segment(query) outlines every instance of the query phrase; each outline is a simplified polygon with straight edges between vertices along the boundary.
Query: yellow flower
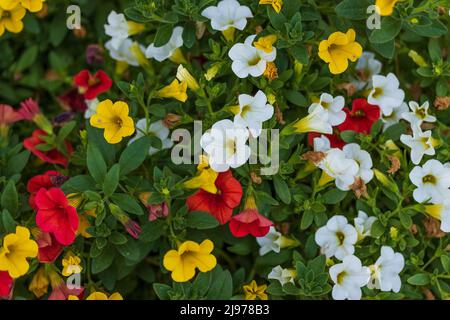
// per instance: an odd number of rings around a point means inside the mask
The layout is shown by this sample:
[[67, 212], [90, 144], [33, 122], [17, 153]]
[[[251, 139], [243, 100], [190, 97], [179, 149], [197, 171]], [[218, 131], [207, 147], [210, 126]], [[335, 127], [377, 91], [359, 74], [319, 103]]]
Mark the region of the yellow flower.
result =
[[184, 102], [186, 101], [188, 97], [186, 92], [187, 90], [187, 82], [184, 81], [180, 82], [176, 79], [174, 80], [173, 80], [171, 84], [161, 89], [157, 92], [158, 97], [165, 98], [173, 98], [179, 101]]
[[277, 36], [275, 35], [269, 35], [259, 38], [257, 42], [256, 40], [253, 44], [256, 48], [265, 52], [266, 53], [270, 53], [274, 50], [273, 45], [277, 40]]
[[267, 79], [271, 81], [277, 78], [278, 76], [278, 70], [274, 62], [268, 62], [267, 61], [266, 68], [263, 74]]
[[114, 103], [109, 99], [99, 103], [97, 109], [97, 113], [90, 118], [90, 124], [94, 127], [104, 129], [104, 137], [107, 142], [111, 144], [119, 143], [124, 137], [131, 136], [135, 131], [134, 123], [132, 118], [128, 116], [129, 112], [129, 107], [125, 102], [119, 101]]
[[[303, 133], [314, 132], [328, 134], [332, 134], [333, 130], [331, 125], [326, 121], [324, 119], [322, 115], [322, 108], [317, 108], [307, 116], [303, 118], [296, 121], [292, 126], [295, 133]], [[288, 127], [286, 127], [286, 130], [289, 131]]]
[[62, 261], [63, 268], [62, 273], [63, 276], [68, 277], [72, 275], [73, 274], [79, 274], [83, 270], [81, 266], [80, 267], [81, 260], [78, 256], [71, 254], [73, 253], [68, 253]]
[[133, 56], [137, 61], [140, 66], [147, 66], [149, 65], [149, 61], [146, 57], [139, 43], [135, 42], [130, 46], [130, 51]]
[[36, 242], [30, 239], [30, 232], [26, 227], [16, 226], [16, 232], [6, 235], [3, 240], [3, 246], [0, 250], [0, 271], [7, 271], [12, 278], [17, 278], [27, 273], [29, 269], [29, 264], [26, 258], [33, 258], [37, 256], [38, 252], [38, 246]]
[[346, 34], [339, 32], [335, 32], [330, 35], [327, 40], [321, 41], [318, 54], [320, 58], [329, 64], [329, 69], [332, 74], [339, 74], [344, 72], [348, 67], [348, 60], [355, 62], [362, 54], [362, 46], [355, 41], [356, 35], [355, 31], [353, 29], [349, 29]]
[[120, 293], [114, 293], [112, 294], [108, 297], [105, 293], [99, 292], [95, 292], [91, 294], [85, 299], [88, 300], [123, 300], [123, 298]]
[[209, 240], [204, 240], [201, 244], [191, 241], [186, 241], [179, 246], [177, 250], [171, 250], [166, 253], [163, 260], [163, 265], [167, 270], [172, 271], [171, 275], [173, 280], [177, 282], [187, 282], [195, 276], [195, 269], [198, 268], [202, 272], [207, 272], [213, 269], [217, 263], [216, 257], [210, 253], [213, 251], [214, 246], [213, 242]]
[[280, 12], [282, 8], [283, 2], [282, 0], [260, 0], [259, 3], [260, 4], [264, 4], [271, 5], [276, 12], [278, 13]]
[[50, 282], [44, 267], [41, 267], [36, 273], [33, 278], [28, 288], [28, 290], [34, 294], [37, 298], [41, 298], [43, 296], [47, 293]]
[[20, 33], [23, 29], [24, 26], [22, 20], [26, 14], [26, 10], [20, 6], [16, 6], [8, 10], [0, 8], [0, 36], [4, 35], [5, 29], [13, 33]]
[[397, 240], [398, 234], [398, 229], [392, 226], [390, 229], [389, 233], [390, 233], [391, 238], [395, 240], [396, 238]]
[[189, 71], [180, 64], [177, 70], [177, 74], [176, 76], [179, 81], [188, 83], [187, 84], [187, 87], [192, 90], [195, 91], [199, 90], [199, 85], [197, 81], [189, 72]]
[[257, 297], [261, 300], [268, 300], [268, 296], [265, 292], [266, 288], [267, 290], [267, 285], [260, 285], [259, 287], [254, 279], [250, 284], [242, 286], [245, 293], [245, 300], [256, 300]]
[[376, 2], [377, 12], [382, 16], [388, 16], [392, 14], [396, 3], [400, 1], [398, 0], [376, 0]]
[[0, 7], [4, 9], [5, 10], [11, 10], [16, 7], [20, 6], [34, 13], [34, 12], [38, 12], [42, 10], [43, 8], [43, 2], [45, 2], [45, 0], [0, 0]]
[[426, 205], [425, 208], [425, 212], [434, 218], [438, 220], [441, 220], [442, 214], [444, 207], [444, 205], [442, 204], [433, 204], [431, 205]]
[[218, 190], [215, 184], [215, 182], [219, 174], [209, 167], [208, 161], [206, 157], [202, 155], [200, 158], [200, 162], [197, 168], [199, 173], [196, 177], [190, 179], [184, 183], [184, 187], [191, 189], [201, 188], [209, 193], [216, 194]]
[[128, 27], [128, 33], [130, 36], [135, 35], [139, 33], [144, 30], [145, 30], [145, 25], [140, 23], [138, 23], [131, 21], [127, 21]]

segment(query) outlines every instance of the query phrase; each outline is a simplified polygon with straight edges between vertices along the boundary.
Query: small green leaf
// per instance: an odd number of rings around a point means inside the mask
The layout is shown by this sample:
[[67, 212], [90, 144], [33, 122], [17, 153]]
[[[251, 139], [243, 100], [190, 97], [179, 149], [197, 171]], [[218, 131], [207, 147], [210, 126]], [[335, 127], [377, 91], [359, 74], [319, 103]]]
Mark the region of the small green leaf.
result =
[[412, 276], [407, 279], [407, 282], [412, 285], [421, 286], [426, 285], [431, 282], [429, 281], [431, 280], [428, 274], [423, 273], [419, 273]]
[[105, 178], [103, 186], [103, 190], [106, 196], [108, 197], [112, 195], [115, 191], [116, 190], [119, 183], [120, 171], [120, 166], [119, 164], [115, 164], [108, 172]]
[[286, 204], [290, 204], [291, 202], [291, 194], [289, 188], [287, 184], [282, 178], [282, 177], [278, 175], [274, 175], [273, 179], [275, 190], [278, 196], [281, 200], [283, 202]]
[[187, 214], [187, 225], [188, 227], [201, 230], [206, 229], [211, 229], [216, 227], [219, 225], [219, 221], [213, 216], [210, 214], [206, 212], [196, 211], [194, 211]]
[[147, 157], [150, 146], [151, 141], [148, 136], [143, 136], [145, 137], [140, 138], [129, 145], [124, 151], [120, 157], [119, 162], [121, 170], [121, 175], [126, 175], [133, 171], [141, 165]]
[[90, 143], [87, 149], [87, 164], [88, 170], [90, 174], [94, 179], [98, 183], [102, 184], [105, 178], [107, 171], [107, 167], [102, 155], [99, 150], [95, 145]]

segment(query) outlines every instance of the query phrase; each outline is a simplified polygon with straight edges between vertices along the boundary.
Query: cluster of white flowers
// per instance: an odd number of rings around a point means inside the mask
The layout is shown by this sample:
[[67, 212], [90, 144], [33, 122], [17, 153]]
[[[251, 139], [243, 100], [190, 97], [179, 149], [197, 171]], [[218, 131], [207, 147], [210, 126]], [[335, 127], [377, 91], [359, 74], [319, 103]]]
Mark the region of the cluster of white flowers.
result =
[[360, 259], [354, 255], [355, 249], [355, 244], [370, 235], [370, 231], [372, 224], [376, 221], [376, 217], [369, 217], [364, 211], [359, 211], [358, 217], [354, 219], [355, 226], [349, 224], [346, 217], [339, 215], [330, 218], [326, 225], [318, 229], [315, 235], [315, 241], [320, 247], [322, 252], [328, 258], [334, 257], [343, 262], [333, 265], [329, 270], [330, 276], [334, 284], [332, 295], [333, 299], [338, 300], [348, 299], [353, 300], [360, 299], [362, 294], [361, 288], [367, 285], [371, 289], [375, 288], [384, 291], [390, 291], [399, 292], [401, 285], [401, 281], [399, 274], [402, 270], [404, 266], [404, 257], [399, 253], [394, 253], [392, 248], [385, 246], [381, 247], [381, 255], [374, 264], [368, 267], [363, 266]]

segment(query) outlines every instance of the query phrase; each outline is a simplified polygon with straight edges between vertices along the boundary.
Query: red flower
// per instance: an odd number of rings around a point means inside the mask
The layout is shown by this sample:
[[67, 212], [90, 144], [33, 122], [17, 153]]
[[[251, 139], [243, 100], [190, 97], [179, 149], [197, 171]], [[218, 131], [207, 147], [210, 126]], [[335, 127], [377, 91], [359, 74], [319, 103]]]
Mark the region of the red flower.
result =
[[6, 271], [0, 271], [0, 299], [10, 299], [12, 291], [13, 283], [13, 279], [8, 275], [10, 274]]
[[80, 94], [84, 95], [85, 99], [91, 100], [97, 97], [100, 93], [108, 91], [111, 87], [113, 83], [111, 79], [104, 71], [100, 70], [94, 75], [91, 75], [88, 70], [83, 70], [74, 77], [74, 84], [78, 87]]
[[49, 295], [48, 300], [67, 300], [70, 295], [75, 296], [82, 300], [84, 293], [84, 287], [76, 288], [70, 288], [66, 283], [56, 272], [52, 271], [49, 275], [51, 285], [53, 290], [51, 294]]
[[52, 263], [59, 257], [63, 250], [64, 246], [59, 243], [56, 239], [54, 235], [46, 232], [43, 232], [36, 227], [32, 232], [35, 239], [38, 245], [38, 258], [39, 262], [44, 263]]
[[68, 178], [62, 175], [56, 171], [48, 171], [43, 174], [34, 176], [30, 179], [27, 184], [27, 190], [30, 194], [29, 200], [29, 204], [35, 211], [37, 208], [34, 200], [37, 192], [42, 188], [47, 189], [54, 187], [60, 187]]
[[269, 232], [270, 228], [274, 223], [259, 213], [256, 206], [254, 198], [251, 196], [247, 198], [245, 210], [237, 215], [233, 216], [229, 224], [230, 230], [234, 237], [244, 237], [250, 234], [255, 237], [263, 237]]
[[78, 92], [78, 89], [74, 88], [60, 96], [57, 99], [59, 103], [64, 110], [75, 112], [84, 112], [88, 107], [85, 101], [85, 99], [83, 95]]
[[372, 126], [376, 121], [380, 119], [380, 109], [378, 106], [369, 104], [366, 99], [354, 99], [352, 105], [352, 110], [344, 109], [347, 115], [345, 122], [338, 126], [340, 131], [351, 130], [360, 133], [368, 134], [370, 131]]
[[308, 133], [308, 142], [312, 147], [314, 144], [314, 139], [323, 136], [327, 137], [330, 142], [331, 149], [332, 148], [337, 148], [341, 149], [345, 146], [345, 142], [341, 139], [339, 135], [339, 131], [335, 127], [334, 129], [335, 133], [331, 134], [326, 134], [316, 133], [312, 132]]
[[[37, 129], [33, 132], [32, 136], [23, 141], [24, 147], [45, 162], [53, 164], [58, 164], [67, 167], [68, 163], [68, 158], [59, 151], [57, 149], [53, 149], [48, 151], [43, 151], [38, 149], [37, 146], [46, 143], [40, 138], [48, 135], [45, 131]], [[68, 156], [69, 156], [73, 153], [73, 149], [72, 145], [68, 142], [65, 143], [66, 147]]]
[[187, 199], [187, 204], [191, 212], [192, 211], [203, 211], [208, 212], [212, 215], [222, 224], [224, 224], [230, 220], [233, 212], [233, 209], [239, 205], [242, 197], [242, 187], [238, 180], [236, 180], [233, 176], [230, 170], [219, 174], [215, 182], [218, 192], [217, 194], [213, 194], [201, 189], [196, 193]]
[[60, 244], [65, 245], [69, 245], [74, 242], [79, 223], [79, 220], [77, 212], [75, 208], [69, 205], [68, 201], [61, 189], [56, 188], [52, 188], [48, 190], [44, 189], [39, 190], [35, 198], [35, 202], [38, 209], [36, 217], [36, 222], [39, 228], [43, 231], [52, 233]]
[[29, 121], [34, 121], [35, 117], [41, 114], [42, 114], [38, 103], [34, 100], [31, 98], [29, 98], [20, 103], [21, 107], [18, 111], [22, 118]]
[[0, 104], [0, 126], [4, 125], [6, 126], [14, 123], [23, 119], [19, 112], [15, 111], [10, 105], [2, 104]]

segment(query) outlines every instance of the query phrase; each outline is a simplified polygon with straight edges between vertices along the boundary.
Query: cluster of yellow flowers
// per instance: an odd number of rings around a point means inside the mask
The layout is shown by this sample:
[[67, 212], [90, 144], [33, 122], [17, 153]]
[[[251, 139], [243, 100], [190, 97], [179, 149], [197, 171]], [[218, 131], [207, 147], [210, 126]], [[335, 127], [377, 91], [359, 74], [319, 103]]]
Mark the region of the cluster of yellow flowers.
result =
[[43, 8], [43, 4], [46, 0], [0, 0], [0, 36], [2, 36], [6, 30], [13, 33], [19, 33], [23, 30], [24, 26], [22, 20], [26, 14], [26, 10], [33, 13], [40, 12]]

